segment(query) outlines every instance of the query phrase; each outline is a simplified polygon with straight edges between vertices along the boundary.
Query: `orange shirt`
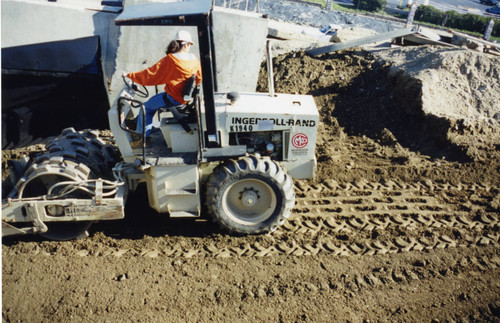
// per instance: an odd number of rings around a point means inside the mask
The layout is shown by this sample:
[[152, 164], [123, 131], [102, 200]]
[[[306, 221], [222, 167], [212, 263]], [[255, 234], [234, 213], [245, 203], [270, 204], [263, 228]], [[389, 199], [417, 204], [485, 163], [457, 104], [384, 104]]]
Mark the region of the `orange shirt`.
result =
[[180, 59], [173, 54], [168, 54], [154, 65], [142, 71], [129, 73], [127, 76], [134, 82], [139, 84], [148, 86], [165, 84], [165, 91], [177, 101], [182, 104], [186, 102], [183, 98], [182, 94], [187, 80], [194, 74], [196, 74], [196, 84], [200, 83], [202, 79], [200, 62], [196, 59], [186, 60]]

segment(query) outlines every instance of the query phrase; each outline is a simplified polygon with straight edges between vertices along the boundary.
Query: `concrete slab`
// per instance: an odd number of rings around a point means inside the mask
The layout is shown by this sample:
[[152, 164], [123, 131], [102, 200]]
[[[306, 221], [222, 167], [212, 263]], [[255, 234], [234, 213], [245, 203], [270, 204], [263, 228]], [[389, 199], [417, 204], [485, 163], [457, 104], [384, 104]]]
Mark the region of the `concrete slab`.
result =
[[213, 11], [213, 18], [214, 38], [216, 51], [217, 69], [218, 91], [223, 92], [237, 91], [246, 92], [254, 92], [256, 88], [262, 58], [265, 54], [266, 39], [268, 34], [268, 19], [263, 18], [262, 15], [257, 13], [219, 7], [215, 7]]
[[102, 55], [104, 63], [104, 72], [109, 78], [114, 72], [115, 53], [118, 35], [118, 28], [114, 26], [113, 21], [117, 15], [113, 13], [97, 11], [100, 7], [100, 1], [95, 0], [87, 1], [62, 0], [55, 2], [29, 0], [25, 1], [2, 0], [1, 7], [1, 42], [2, 48], [63, 40], [67, 40], [97, 35], [101, 38]]
[[320, 32], [318, 28], [294, 24], [270, 19], [269, 22], [269, 36], [279, 39], [284, 40], [296, 40], [308, 42], [318, 42], [329, 43], [330, 37]]
[[349, 27], [341, 30], [337, 31], [337, 33], [331, 37], [331, 42], [339, 43], [356, 39], [373, 36], [377, 35], [377, 32], [373, 30], [365, 28], [353, 27]]
[[343, 42], [330, 45], [307, 51], [311, 55], [318, 55], [330, 52], [344, 49], [351, 48], [378, 42], [404, 36], [415, 33], [417, 31], [413, 28], [402, 28], [402, 29], [385, 33], [380, 34], [373, 36], [365, 37], [348, 41]]

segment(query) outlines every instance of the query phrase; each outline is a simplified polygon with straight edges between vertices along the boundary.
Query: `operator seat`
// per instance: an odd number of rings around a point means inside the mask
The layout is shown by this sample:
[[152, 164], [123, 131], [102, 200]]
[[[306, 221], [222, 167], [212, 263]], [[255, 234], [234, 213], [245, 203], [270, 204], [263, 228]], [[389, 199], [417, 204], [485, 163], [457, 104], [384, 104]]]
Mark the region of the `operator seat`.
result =
[[[169, 120], [166, 122], [170, 123], [175, 122], [180, 124], [186, 132], [191, 133], [193, 132], [188, 123], [193, 122], [193, 118], [196, 116], [195, 110], [196, 100], [199, 92], [199, 88], [196, 84], [196, 75], [192, 75], [187, 81], [183, 93], [183, 99], [188, 102], [183, 104], [169, 107], [164, 107], [159, 109], [158, 117], [160, 121], [162, 116], [160, 116], [162, 112], [171, 112], [174, 120]], [[163, 98], [166, 103], [168, 100], [165, 93]]]

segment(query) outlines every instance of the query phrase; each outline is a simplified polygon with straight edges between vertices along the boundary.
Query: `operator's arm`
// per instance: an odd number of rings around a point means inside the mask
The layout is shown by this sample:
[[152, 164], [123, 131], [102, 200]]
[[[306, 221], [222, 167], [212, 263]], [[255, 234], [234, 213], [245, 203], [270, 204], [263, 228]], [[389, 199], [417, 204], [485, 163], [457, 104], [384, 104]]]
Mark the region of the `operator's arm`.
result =
[[138, 84], [147, 86], [160, 85], [166, 83], [165, 76], [165, 72], [168, 67], [168, 63], [165, 57], [152, 66], [144, 70], [137, 72], [132, 72], [126, 75], [133, 81]]

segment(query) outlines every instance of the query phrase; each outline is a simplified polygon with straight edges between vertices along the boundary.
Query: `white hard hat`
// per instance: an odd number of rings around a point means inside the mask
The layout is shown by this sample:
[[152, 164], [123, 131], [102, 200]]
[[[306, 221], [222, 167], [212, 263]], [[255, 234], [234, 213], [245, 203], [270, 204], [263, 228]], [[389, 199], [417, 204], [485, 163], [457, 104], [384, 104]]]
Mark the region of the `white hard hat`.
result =
[[193, 44], [192, 38], [189, 32], [185, 30], [181, 30], [179, 31], [178, 32], [176, 38], [177, 41], [187, 42]]

